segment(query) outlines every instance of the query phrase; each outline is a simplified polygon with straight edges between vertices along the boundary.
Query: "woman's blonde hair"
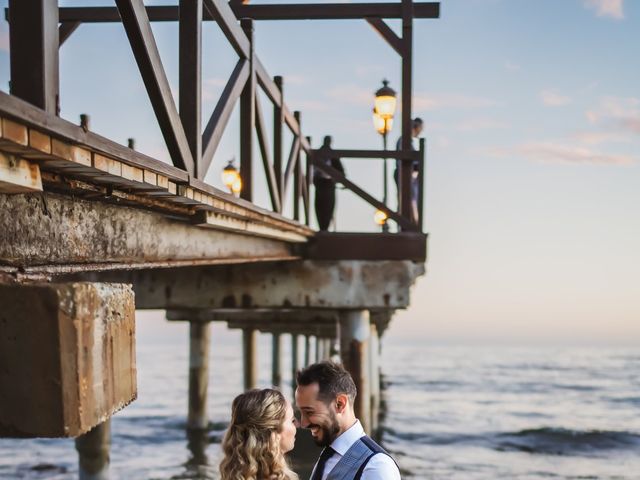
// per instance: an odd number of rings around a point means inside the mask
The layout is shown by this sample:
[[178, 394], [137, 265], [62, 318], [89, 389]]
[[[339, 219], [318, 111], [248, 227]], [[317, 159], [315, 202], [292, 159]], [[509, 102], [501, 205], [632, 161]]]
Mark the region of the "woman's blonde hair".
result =
[[287, 403], [282, 393], [273, 389], [254, 389], [239, 395], [233, 400], [231, 422], [222, 442], [224, 457], [220, 465], [221, 480], [298, 480], [298, 476], [289, 468], [280, 446], [280, 441], [277, 433], [281, 432], [287, 411]]

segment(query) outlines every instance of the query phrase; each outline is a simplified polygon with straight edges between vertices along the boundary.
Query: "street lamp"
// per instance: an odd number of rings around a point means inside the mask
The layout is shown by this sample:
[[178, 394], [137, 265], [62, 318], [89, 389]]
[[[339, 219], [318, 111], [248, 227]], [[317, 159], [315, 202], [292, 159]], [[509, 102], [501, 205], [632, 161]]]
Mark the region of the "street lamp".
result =
[[231, 193], [235, 194], [239, 194], [242, 188], [242, 183], [240, 175], [238, 170], [234, 164], [235, 159], [233, 157], [224, 168], [221, 175], [222, 181], [225, 186], [229, 189]]
[[[383, 150], [387, 151], [387, 134], [391, 131], [393, 123], [393, 117], [395, 112], [397, 100], [396, 99], [396, 92], [388, 86], [389, 82], [385, 79], [382, 87], [375, 92], [375, 96], [373, 112], [373, 121], [376, 131], [382, 136], [383, 142]], [[386, 206], [388, 197], [387, 158], [383, 158], [383, 202]], [[377, 224], [381, 225], [384, 232], [388, 232], [387, 214], [381, 210], [377, 210], [374, 217]]]

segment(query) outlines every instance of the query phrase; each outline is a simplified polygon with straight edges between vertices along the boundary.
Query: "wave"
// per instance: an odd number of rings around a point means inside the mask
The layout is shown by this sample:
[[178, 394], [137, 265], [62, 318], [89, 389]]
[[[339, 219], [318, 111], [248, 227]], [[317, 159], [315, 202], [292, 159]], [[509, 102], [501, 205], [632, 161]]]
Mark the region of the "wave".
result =
[[560, 428], [545, 427], [536, 429], [528, 429], [512, 432], [490, 432], [483, 434], [471, 434], [399, 432], [390, 428], [384, 429], [384, 436], [390, 444], [409, 442], [416, 444], [436, 446], [458, 444], [484, 447], [498, 451], [516, 451], [534, 454], [572, 456], [593, 456], [603, 451], [622, 450], [640, 450], [640, 433], [624, 431], [576, 430]]

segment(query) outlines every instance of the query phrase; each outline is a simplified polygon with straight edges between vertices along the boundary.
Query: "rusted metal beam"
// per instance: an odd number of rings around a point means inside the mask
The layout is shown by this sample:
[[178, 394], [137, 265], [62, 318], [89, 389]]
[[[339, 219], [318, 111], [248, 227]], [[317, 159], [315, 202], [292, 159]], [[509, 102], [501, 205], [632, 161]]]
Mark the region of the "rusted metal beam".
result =
[[202, 142], [203, 146], [202, 165], [200, 179], [204, 178], [213, 159], [214, 154], [221, 139], [234, 107], [236, 101], [239, 97], [250, 75], [250, 65], [247, 59], [241, 58], [236, 65], [224, 89], [212, 114], [203, 133], [203, 137]]
[[57, 3], [49, 0], [9, 0], [10, 50], [11, 93], [16, 96], [54, 115], [59, 114], [59, 101], [58, 10]]
[[179, 113], [194, 164], [193, 176], [198, 177], [200, 172], [202, 151], [201, 118], [201, 75], [202, 53], [202, 28], [203, 0], [180, 0], [179, 39]]
[[62, 46], [65, 42], [77, 29], [82, 23], [78, 21], [73, 22], [64, 22], [60, 24], [59, 29], [59, 46]]
[[[228, 6], [231, 11], [238, 18], [250, 18], [256, 20], [302, 20], [325, 19], [360, 19], [368, 17], [393, 18], [402, 18], [401, 6], [396, 2], [392, 3], [357, 3], [345, 4], [341, 3], [325, 4], [275, 4], [251, 5], [234, 3], [230, 2]], [[111, 7], [65, 7], [60, 9], [60, 21], [80, 21], [86, 23], [119, 22], [120, 20], [115, 9]], [[177, 6], [148, 6], [147, 10], [151, 21], [176, 21], [179, 15]], [[439, 18], [440, 14], [440, 2], [419, 2], [414, 5], [414, 18], [430, 19]], [[210, 12], [203, 18], [207, 20], [216, 20], [214, 13]], [[223, 5], [217, 1], [215, 5]]]
[[161, 60], [145, 8], [142, 0], [116, 0], [117, 6], [144, 83], [173, 162], [175, 166], [193, 174], [195, 167], [194, 161], [171, 91]]
[[238, 24], [237, 18], [242, 18], [236, 16], [227, 3], [222, 0], [204, 0], [204, 5], [211, 18], [215, 20], [238, 55], [244, 58], [249, 58], [250, 50], [250, 43], [243, 31]]
[[403, 45], [402, 41], [388, 25], [387, 25], [382, 18], [374, 17], [367, 17], [366, 20], [382, 37], [399, 55], [403, 56]]
[[242, 29], [250, 44], [248, 60], [250, 67], [249, 77], [246, 82], [240, 97], [240, 174], [242, 185], [240, 197], [248, 201], [252, 201], [253, 197], [253, 133], [255, 122], [256, 79], [254, 59], [253, 21], [249, 19], [241, 19], [241, 25]]

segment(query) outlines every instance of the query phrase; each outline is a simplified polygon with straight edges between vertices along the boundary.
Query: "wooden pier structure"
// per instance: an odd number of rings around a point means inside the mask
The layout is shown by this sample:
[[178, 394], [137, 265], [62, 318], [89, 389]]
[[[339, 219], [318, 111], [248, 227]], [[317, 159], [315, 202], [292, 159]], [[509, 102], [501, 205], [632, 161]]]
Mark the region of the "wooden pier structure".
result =
[[[379, 361], [380, 339], [396, 310], [409, 307], [411, 285], [424, 271], [427, 237], [422, 231], [424, 141], [418, 151], [411, 147], [412, 40], [413, 19], [439, 17], [439, 3], [427, 2], [251, 5], [233, 0], [180, 0], [175, 6], [145, 7], [141, 0], [115, 0], [116, 7], [63, 8], [54, 0], [9, 0], [11, 93], [0, 92], [0, 437], [76, 437], [81, 479], [107, 478], [110, 417], [136, 399], [135, 310], [164, 309], [168, 320], [190, 322], [190, 345], [188, 429], [207, 429], [208, 355], [211, 347], [210, 322], [221, 321], [242, 330], [245, 389], [256, 385], [258, 359], [256, 333], [272, 334], [272, 383], [282, 387], [282, 334], [292, 334], [293, 369], [299, 368], [300, 344], [304, 338], [304, 363], [332, 357], [342, 359], [358, 385], [357, 413], [367, 431], [375, 430], [380, 399]], [[366, 20], [400, 56], [402, 63], [402, 148], [398, 150], [333, 150], [331, 155], [347, 158], [400, 160], [398, 211], [392, 209], [323, 161], [302, 129], [301, 112], [291, 111], [285, 101], [283, 77], [271, 77], [254, 51], [254, 21], [345, 18]], [[122, 22], [172, 161], [172, 166], [92, 132], [86, 116], [79, 126], [60, 117], [58, 50], [75, 30], [97, 22]], [[312, 168], [319, 169], [389, 217], [398, 227], [397, 233], [318, 232], [311, 228]], [[206, 21], [217, 22], [239, 59], [206, 126], [201, 124], [202, 24]], [[235, 104], [240, 102], [240, 175], [243, 186], [239, 197], [203, 182]], [[179, 105], [174, 101], [150, 25], [157, 20], [179, 22]], [[263, 167], [272, 208], [262, 209], [253, 203], [254, 169]], [[410, 186], [413, 162], [420, 164], [419, 218], [412, 214]], [[384, 21], [388, 18], [402, 19], [402, 33], [399, 37]], [[257, 93], [260, 88], [271, 102], [269, 119]], [[294, 137], [290, 147], [283, 144], [283, 131], [288, 128]], [[268, 139], [266, 120], [273, 121], [273, 135]], [[284, 215], [286, 205], [293, 205], [293, 219]]]

